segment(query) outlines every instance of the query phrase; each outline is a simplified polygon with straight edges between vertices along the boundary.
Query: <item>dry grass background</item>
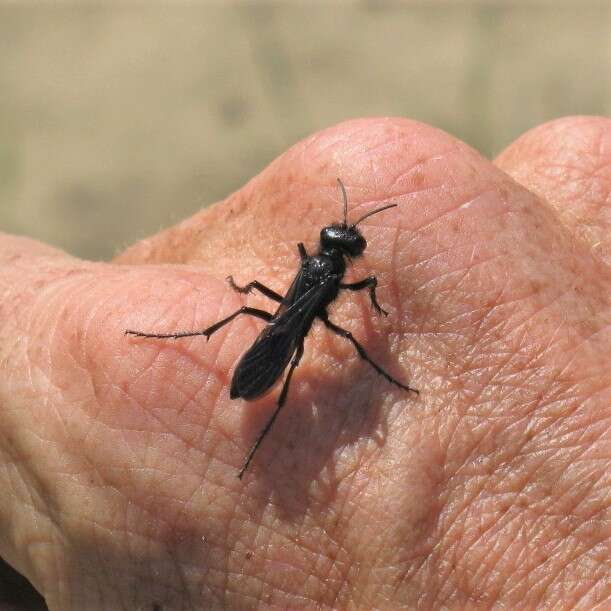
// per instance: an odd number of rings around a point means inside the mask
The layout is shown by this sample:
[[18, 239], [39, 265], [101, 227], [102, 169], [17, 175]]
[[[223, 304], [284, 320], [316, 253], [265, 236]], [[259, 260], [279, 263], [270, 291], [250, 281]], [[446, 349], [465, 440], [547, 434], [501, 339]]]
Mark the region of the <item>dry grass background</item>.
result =
[[404, 115], [431, 123], [461, 137], [487, 155], [493, 155], [523, 131], [547, 119], [568, 114], [609, 114], [611, 110], [611, 2], [466, 3], [462, 2], [394, 3], [361, 2], [90, 5], [0, 4], [0, 229], [30, 235], [86, 257], [108, 258], [121, 247], [182, 218], [238, 188], [296, 140], [345, 118], [372, 115]]
[[[297, 140], [317, 130], [350, 117], [378, 115], [408, 116], [440, 126], [491, 157], [528, 128], [550, 119], [569, 114], [611, 114], [611, 1], [487, 2], [352, 2], [156, 4], [21, 4], [0, 2], [0, 230], [37, 237], [84, 257], [105, 259], [126, 245], [180, 219], [236, 189]], [[41, 609], [43, 603], [23, 590], [6, 566], [0, 565], [0, 609]]]

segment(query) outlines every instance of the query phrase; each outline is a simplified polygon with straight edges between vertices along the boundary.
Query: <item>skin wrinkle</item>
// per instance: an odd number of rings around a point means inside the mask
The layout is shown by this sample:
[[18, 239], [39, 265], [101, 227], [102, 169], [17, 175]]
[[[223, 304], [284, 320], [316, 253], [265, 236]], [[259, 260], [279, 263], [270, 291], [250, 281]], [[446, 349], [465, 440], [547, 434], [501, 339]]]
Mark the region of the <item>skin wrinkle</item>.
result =
[[[284, 542], [281, 536], [279, 541], [275, 538], [273, 526], [269, 526], [264, 529], [269, 534], [269, 538], [266, 544], [266, 553], [264, 557], [260, 562], [270, 567], [271, 570], [267, 570], [265, 579], [258, 579], [262, 587], [258, 594], [259, 600], [263, 599], [263, 592], [265, 587], [269, 586], [270, 591], [269, 598], [266, 602], [271, 603], [273, 597], [276, 597], [278, 592], [283, 590], [280, 581], [276, 578], [278, 565], [287, 566], [284, 562], [279, 563], [271, 560], [267, 550], [272, 547], [278, 549]], [[260, 546], [254, 549], [260, 549]]]
[[[466, 449], [462, 463], [454, 472], [447, 476], [450, 480], [455, 477], [462, 477], [461, 473], [468, 469], [470, 465], [477, 461], [478, 457], [483, 454], [483, 447], [491, 443], [494, 434], [498, 434], [498, 430], [505, 430], [504, 424], [493, 426], [497, 423], [492, 423], [488, 426], [482, 426], [483, 432], [477, 436], [473, 435], [473, 446]], [[501, 450], [500, 453], [492, 457], [488, 467], [489, 471], [488, 475], [493, 476], [496, 469], [502, 467], [506, 459], [504, 454]]]
[[[510, 560], [508, 563], [508, 558], [511, 559], [511, 555], [507, 553], [515, 541], [508, 542], [506, 546], [498, 540], [495, 546], [488, 553], [474, 571], [473, 574], [469, 574], [465, 579], [466, 583], [464, 589], [470, 591], [468, 599], [481, 603], [485, 601], [489, 603], [498, 598], [498, 593], [502, 586], [501, 584], [491, 587], [490, 581], [494, 579], [496, 574], [500, 572], [499, 567], [504, 566], [508, 569], [515, 570], [515, 563]], [[469, 584], [478, 584], [475, 586], [469, 586]], [[469, 549], [465, 554], [469, 553]]]
[[[582, 604], [583, 599], [587, 597], [592, 593], [592, 590], [597, 586], [593, 585], [592, 588], [585, 590], [582, 595], [573, 602], [574, 608], [578, 609], [582, 608], [586, 608], [584, 604]], [[587, 608], [594, 609], [602, 609], [605, 603], [604, 601], [600, 607], [598, 605], [594, 606], [587, 605]], [[557, 599], [559, 605], [566, 598], [563, 596], [558, 596]], [[602, 598], [602, 596], [598, 598]]]
[[[139, 560], [144, 556], [155, 558], [159, 556], [160, 551], [165, 551], [164, 545], [154, 541], [151, 537], [145, 536], [140, 536], [132, 532], [133, 529], [129, 526], [130, 522], [129, 517], [130, 511], [126, 511], [124, 534], [128, 543], [128, 552], [130, 557], [135, 563], [142, 564]], [[163, 568], [166, 573], [171, 571], [175, 575], [182, 575], [182, 568], [176, 564], [173, 554], [169, 554], [169, 558], [170, 562], [163, 560]], [[143, 571], [151, 584], [155, 583], [155, 574], [157, 561], [153, 561], [153, 563], [143, 565]], [[163, 587], [163, 589], [172, 591], [176, 594], [178, 599], [184, 598], [185, 593], [189, 591], [184, 586]], [[134, 545], [134, 540], [142, 539], [142, 551], [138, 545]], [[127, 600], [126, 604], [131, 604]]]
[[[56, 536], [61, 532], [59, 523], [54, 513], [50, 511], [51, 505], [47, 502], [42, 502], [43, 495], [37, 491], [42, 488], [40, 481], [34, 474], [20, 467], [23, 461], [13, 457], [12, 463], [14, 467], [11, 473], [19, 473], [20, 477], [16, 480], [21, 484], [20, 488], [26, 491], [27, 501], [24, 495], [17, 495], [22, 503], [26, 503], [30, 508], [36, 512], [36, 520], [39, 525], [45, 519], [48, 523], [48, 527], [53, 529], [49, 536], [50, 537], [60, 538]], [[17, 517], [14, 508], [11, 513], [19, 527], [15, 527], [11, 543], [15, 549], [20, 549], [19, 541], [25, 540], [26, 534], [21, 527], [21, 522], [24, 516], [23, 509]], [[18, 564], [25, 569], [29, 568], [33, 573], [37, 569], [38, 563], [34, 561], [35, 556], [30, 556], [26, 553], [24, 559]], [[26, 486], [27, 482], [35, 481], [34, 485]], [[12, 484], [12, 489], [17, 490], [16, 484]], [[9, 523], [14, 522], [11, 519]], [[17, 502], [12, 505], [16, 506]]]
[[[590, 551], [586, 549], [582, 552], [572, 556], [568, 558], [566, 562], [557, 569], [558, 573], [556, 575], [552, 574], [546, 581], [539, 595], [539, 601], [542, 602], [548, 593], [551, 587], [557, 579], [557, 576], [562, 574], [567, 567], [571, 564], [578, 558]], [[550, 559], [554, 558], [550, 555]]]
[[[20, 512], [20, 518], [26, 514], [35, 513], [37, 520], [43, 521], [46, 515], [35, 508], [37, 503], [31, 491], [27, 489], [24, 485], [29, 479], [21, 475], [24, 470], [20, 468], [19, 463], [15, 462], [11, 468], [7, 468], [10, 463], [7, 463], [6, 473], [9, 486], [9, 490], [15, 491], [17, 497], [23, 506]], [[15, 528], [12, 533], [6, 536], [7, 542], [13, 550], [20, 550], [23, 544], [26, 543], [26, 553], [19, 563], [20, 567], [25, 569], [29, 567], [34, 568], [35, 564], [34, 560], [36, 557], [29, 554], [29, 550], [27, 544], [27, 535], [23, 528]], [[14, 522], [15, 514], [15, 510], [11, 507], [11, 511], [6, 521], [7, 526]], [[9, 533], [8, 527], [5, 532]], [[17, 558], [16, 552], [13, 557]], [[20, 475], [15, 478], [15, 474]]]
[[[203, 579], [204, 575], [202, 575], [202, 580], [200, 583], [200, 592], [202, 597], [204, 588], [215, 598], [218, 603], [218, 607], [213, 608], [226, 608], [227, 604], [225, 603], [231, 591], [220, 585], [225, 581], [227, 573], [225, 569], [215, 567], [213, 563], [206, 566], [205, 575], [209, 583], [208, 584]], [[199, 603], [200, 604], [199, 600], [195, 596], [194, 601], [198, 601], [194, 603], [195, 609]], [[203, 598], [206, 602], [209, 599]]]
[[601, 186], [597, 174], [608, 168], [608, 150], [604, 143], [610, 142], [611, 124], [608, 119], [597, 117], [584, 122], [568, 120], [560, 130], [554, 123], [541, 126], [523, 136], [500, 156], [497, 163], [530, 189], [549, 201], [563, 223], [594, 249], [596, 242], [601, 242], [603, 249], [597, 249], [596, 255], [602, 259], [608, 259], [604, 246], [606, 241], [600, 239], [609, 233], [605, 229], [609, 224], [604, 215], [605, 205], [609, 200], [609, 189]]
[[[293, 569], [296, 571], [297, 579], [299, 579], [298, 590], [305, 596], [306, 592], [304, 592], [306, 583], [310, 579], [316, 579], [319, 586], [323, 584], [320, 579], [311, 574], [311, 562], [308, 567], [305, 562], [302, 562], [303, 568], [296, 565]], [[284, 592], [290, 595], [291, 593], [290, 589], [285, 589]], [[300, 551], [302, 551], [301, 545], [299, 547]], [[277, 593], [278, 589], [276, 586], [275, 590]]]
[[[90, 522], [91, 533], [92, 537], [94, 553], [96, 556], [102, 575], [105, 575], [109, 584], [112, 580], [110, 578], [110, 572], [100, 553], [102, 546], [100, 545], [101, 539], [98, 534], [98, 529], [102, 528], [105, 532], [109, 530], [101, 525], [97, 520], [93, 519]], [[102, 601], [105, 599], [104, 592], [102, 591], [101, 580], [95, 579], [94, 578], [93, 583], [97, 590], [98, 594], [98, 599]], [[111, 535], [115, 533], [106, 532], [107, 535]]]
[[[330, 562], [325, 581], [328, 581], [332, 572], [337, 570], [340, 576], [336, 579], [337, 584], [333, 590], [330, 602], [330, 607], [334, 607], [340, 595], [344, 588], [349, 586], [349, 575], [352, 563], [351, 558], [351, 554], [345, 546], [341, 544], [339, 537], [335, 537], [331, 534], [330, 529], [321, 524], [320, 527], [327, 538], [331, 542], [333, 549], [332, 551], [333, 557]], [[331, 523], [340, 521], [338, 516], [330, 516], [329, 519]], [[345, 501], [341, 507], [342, 513], [345, 507]], [[340, 553], [344, 557], [340, 560]]]
[[471, 416], [467, 413], [463, 413], [458, 415], [454, 425], [445, 443], [446, 451], [446, 456], [452, 453], [456, 447], [464, 448], [461, 458], [455, 466], [450, 465], [448, 460], [445, 461], [445, 478], [449, 485], [453, 477], [458, 476], [461, 470], [465, 468], [467, 464], [474, 459], [474, 455], [482, 443], [487, 440], [486, 436], [493, 431], [490, 426], [484, 428], [483, 433], [478, 437], [474, 438], [474, 445], [470, 448], [465, 448], [464, 447], [465, 439], [464, 441], [463, 430], [470, 430], [472, 436], [476, 433], [468, 425], [464, 425], [465, 419]]
[[493, 186], [489, 189], [484, 189], [482, 184], [482, 189], [475, 194], [471, 195], [467, 195], [466, 201], [460, 200], [458, 201], [452, 200], [450, 206], [432, 219], [428, 220], [423, 224], [414, 228], [414, 230], [417, 234], [431, 228], [438, 223], [441, 223], [449, 217], [460, 213], [460, 212], [472, 207], [487, 196], [491, 194], [496, 194], [496, 191]]
[[569, 361], [565, 366], [563, 370], [561, 370], [561, 374], [564, 374], [566, 369], [572, 365], [572, 361], [579, 357], [578, 351], [582, 348], [587, 348], [591, 345], [593, 340], [600, 334], [604, 333], [608, 334], [610, 330], [608, 322], [603, 325], [602, 322], [600, 328], [596, 329], [593, 329], [589, 335], [580, 337], [580, 338], [574, 349], [574, 353]]
[[347, 516], [349, 521], [353, 517], [357, 507], [357, 503], [350, 501], [350, 493], [354, 491], [356, 484], [356, 468], [342, 478], [344, 489], [340, 504], [337, 511], [332, 515], [327, 514], [328, 527], [321, 523], [321, 527], [331, 542], [338, 546], [338, 551], [336, 554], [336, 561], [339, 556], [339, 552], [343, 552], [345, 556], [344, 564], [346, 565], [346, 569], [342, 573], [342, 577], [338, 589], [339, 594], [344, 584], [348, 585], [349, 574], [352, 561], [351, 555], [347, 547], [340, 543], [342, 533], [340, 529], [336, 536], [331, 535], [332, 530], [336, 530], [337, 526], [340, 522], [340, 516]]
[[[213, 354], [212, 363], [205, 367], [212, 372], [218, 369], [217, 355], [222, 348], [223, 343], [222, 341], [218, 349], [213, 352], [209, 349], [209, 346], [213, 348], [216, 347], [216, 343], [210, 346], [209, 342], [205, 342], [207, 350], [205, 355], [208, 359], [212, 353]], [[180, 342], [177, 341], [172, 343], [172, 349], [180, 349], [182, 354], [187, 358], [191, 359], [195, 353], [199, 352], [199, 350], [182, 346]], [[158, 349], [155, 353], [155, 360], [159, 359], [167, 347], [167, 344], [158, 342]], [[200, 388], [195, 389], [191, 394], [191, 398], [194, 400], [196, 395], [203, 390], [209, 378], [202, 381]], [[180, 415], [189, 400], [189, 395], [183, 399], [182, 405], [184, 407], [178, 410], [178, 414]], [[195, 338], [192, 343], [195, 344], [200, 343], [202, 338]], [[198, 359], [195, 363], [200, 367], [204, 364]], [[151, 368], [155, 364], [152, 362], [146, 369]], [[190, 328], [198, 328], [193, 322]], [[223, 309], [222, 301], [219, 306], [219, 310]], [[175, 383], [171, 379], [171, 384]], [[164, 313], [164, 318], [166, 317]]]
[[[300, 570], [303, 574], [303, 586], [304, 594], [309, 594], [314, 599], [318, 599], [322, 598], [325, 591], [325, 581], [322, 577], [316, 577], [317, 573], [313, 570], [320, 558], [324, 557], [322, 553], [312, 549], [308, 549], [303, 543], [301, 535], [298, 535], [291, 540], [297, 548], [303, 552], [304, 564], [304, 568]], [[314, 589], [311, 593], [306, 591], [306, 583], [313, 580], [315, 583]], [[303, 522], [299, 528], [299, 532], [305, 529]], [[315, 592], [319, 593], [316, 596]], [[312, 534], [311, 531], [307, 533]]]
[[[589, 479], [577, 486], [575, 490], [569, 487], [565, 493], [560, 496], [557, 503], [559, 505], [563, 505], [562, 509], [567, 511], [569, 517], [574, 515], [582, 504], [586, 499], [586, 494], [590, 494], [595, 486], [605, 475], [602, 474], [596, 479], [591, 476], [594, 475], [587, 472], [583, 475], [589, 476]], [[575, 448], [573, 452], [577, 454], [573, 459], [572, 463], [579, 465], [579, 460], [588, 451], [580, 448]], [[562, 503], [563, 497], [571, 495], [567, 504]], [[565, 480], [565, 475], [560, 477]], [[565, 518], [565, 515], [559, 516]], [[579, 496], [580, 490], [582, 494]]]
[[[573, 416], [582, 408], [583, 401], [579, 396], [571, 397], [574, 401], [571, 402], [567, 401], [567, 396], [561, 396], [559, 397], [554, 397], [553, 400], [544, 401], [544, 397], [542, 397], [539, 406], [539, 411], [545, 408], [549, 409], [552, 405], [561, 404], [563, 412], [561, 417], [556, 416], [552, 416], [551, 422], [541, 430], [537, 430], [533, 427], [531, 430], [536, 432], [533, 436], [533, 440], [538, 435], [548, 431], [546, 430], [555, 424], [557, 420], [564, 421]], [[563, 390], [559, 390], [558, 392], [563, 392]], [[566, 410], [570, 410], [568, 414]]]
[[[521, 322], [518, 328], [523, 325], [526, 321], [522, 321], [524, 322]], [[498, 305], [494, 307], [497, 308], [501, 304], [496, 304]], [[505, 317], [504, 322], [508, 320]], [[490, 314], [492, 314], [493, 310], [492, 311], [491, 309]], [[501, 372], [503, 368], [500, 368], [500, 370]], [[546, 306], [544, 307], [548, 307], [550, 306]], [[543, 307], [545, 306], [540, 306]], [[504, 303], [503, 305], [505, 305]], [[541, 313], [540, 311], [539, 313]]]
[[[139, 506], [139, 511], [143, 510], [141, 509], [143, 508]], [[133, 533], [129, 536], [133, 536], [134, 533], [132, 532]], [[156, 521], [157, 520], [160, 518], [156, 517]]]
[[[388, 564], [386, 568], [398, 568], [395, 579], [389, 579], [389, 583], [393, 581], [391, 593], [388, 600], [397, 600], [402, 590], [409, 581], [417, 575], [427, 571], [426, 567], [430, 564], [431, 560], [436, 554], [436, 548], [427, 541], [419, 546], [424, 550], [417, 553], [410, 553], [406, 559], [396, 560], [394, 564]], [[438, 520], [434, 526], [438, 528]], [[432, 533], [436, 528], [431, 528]]]
[[[464, 503], [465, 506], [469, 506], [473, 505], [475, 497], [475, 494], [474, 497], [470, 499], [467, 499]], [[470, 546], [471, 547], [475, 546], [477, 544], [477, 540], [473, 542], [472, 542]], [[481, 494], [482, 490], [477, 490], [475, 491], [476, 495], [477, 495]], [[454, 523], [460, 523], [460, 520], [454, 519], [453, 520]], [[468, 554], [468, 550], [463, 553], [463, 555], [467, 555]], [[479, 537], [483, 536], [483, 532]]]
[[[512, 354], [508, 348], [502, 360], [493, 371], [483, 387], [481, 395], [475, 399], [481, 398], [485, 400], [491, 392], [496, 392], [499, 396], [500, 402], [507, 403], [512, 398], [503, 392], [506, 388], [508, 382], [516, 373], [527, 374], [526, 382], [532, 380], [536, 381], [539, 377], [540, 369], [546, 367], [540, 365], [529, 367], [529, 363], [524, 361], [522, 355]], [[522, 389], [528, 390], [528, 384], [522, 379], [520, 387], [510, 383], [509, 393]], [[531, 412], [536, 411], [540, 406], [536, 400], [530, 407]], [[520, 394], [517, 398], [528, 406], [528, 398]], [[510, 403], [515, 405], [515, 400]]]
[[[361, 589], [360, 595], [363, 600], [363, 604], [371, 605], [377, 598], [376, 593], [379, 589], [379, 576], [381, 572], [388, 571], [391, 567], [391, 563], [385, 559], [384, 552], [390, 534], [385, 538], [383, 534], [380, 536], [371, 537], [372, 550], [373, 554], [368, 554], [365, 549], [359, 551], [358, 557], [363, 558], [358, 563], [361, 568], [359, 573], [367, 576], [368, 581], [373, 582], [374, 590], [368, 592]], [[377, 558], [381, 560], [372, 562], [369, 558]], [[374, 515], [370, 516], [366, 513], [365, 517], [375, 517]], [[379, 562], [383, 559], [383, 564]]]
[[[482, 582], [482, 576], [478, 577], [478, 573], [483, 570], [484, 574], [483, 579], [484, 581], [494, 575], [499, 565], [506, 565], [509, 570], [512, 557], [510, 553], [512, 547], [517, 540], [515, 536], [511, 538], [506, 537], [506, 544], [502, 538], [497, 537], [494, 542], [492, 549], [488, 549], [487, 553], [483, 557], [486, 561], [476, 563], [474, 574], [465, 576], [465, 581], [479, 585], [474, 588], [467, 585], [463, 586], [463, 590], [469, 592], [486, 591], [486, 586]], [[478, 539], [484, 539], [487, 534], [494, 529], [502, 534], [514, 520], [520, 520], [521, 525], [524, 517], [523, 514], [516, 512], [514, 516], [505, 515], [509, 521], [504, 528], [501, 524], [496, 528], [492, 527], [481, 532]], [[474, 540], [470, 541], [468, 547], [464, 550], [460, 552], [463, 557], [468, 557], [477, 543], [478, 537]], [[498, 585], [497, 591], [492, 594], [495, 598], [498, 594], [501, 584]], [[480, 600], [480, 594], [475, 594], [475, 600]], [[472, 507], [478, 507], [475, 501]], [[525, 545], [523, 543], [520, 549], [524, 549]], [[522, 532], [521, 526], [518, 532]], [[505, 574], [511, 574], [508, 570]]]
[[[493, 521], [497, 512], [493, 509], [493, 513], [490, 517], [487, 527], [483, 529], [480, 528], [476, 537], [470, 542], [468, 547], [464, 553], [465, 556], [485, 539], [487, 538], [491, 531], [497, 529], [502, 531], [508, 527], [511, 523], [503, 524], [502, 521], [496, 522]], [[523, 492], [515, 492], [516, 502], [522, 493]], [[523, 514], [518, 514], [513, 517], [523, 519]], [[482, 488], [482, 492], [486, 492], [488, 491]], [[480, 500], [487, 500], [487, 496]], [[508, 512], [503, 515], [508, 517]]]
[[[253, 534], [249, 541], [248, 549], [257, 550], [257, 562], [263, 562], [266, 557], [267, 548], [273, 531], [266, 523], [265, 514], [270, 507], [268, 503], [264, 508], [260, 518], [258, 527], [253, 530]], [[231, 508], [231, 512], [229, 518], [229, 526], [233, 523], [237, 523], [236, 533], [239, 533], [241, 524], [248, 524], [248, 512], [245, 516], [239, 514], [241, 507], [237, 504]], [[232, 591], [232, 587], [231, 577], [234, 573], [237, 577], [241, 574], [231, 568], [231, 559], [228, 555], [227, 562], [224, 568], [226, 572], [224, 589], [228, 592]], [[256, 579], [262, 586], [255, 595], [259, 601], [263, 591], [263, 578], [253, 575], [248, 575], [252, 579]], [[235, 543], [232, 541], [229, 542], [230, 549], [234, 549]], [[263, 560], [259, 557], [263, 553]], [[233, 531], [229, 527], [228, 532]], [[236, 587], [237, 593], [240, 587]], [[237, 537], [235, 541], [240, 541]]]
[[[307, 552], [316, 558], [321, 556], [321, 553], [314, 549], [310, 549], [305, 543], [311, 531], [311, 529], [305, 523], [310, 519], [310, 515], [304, 514], [303, 519], [297, 530], [297, 534], [295, 536], [287, 535], [286, 542], [295, 544], [303, 552]], [[303, 568], [304, 575], [307, 575], [310, 567]], [[301, 533], [305, 530], [308, 536], [304, 537]]]
[[[495, 261], [496, 257], [476, 263], [477, 265], [469, 269], [465, 268], [453, 269], [439, 273], [436, 277], [428, 279], [426, 282], [415, 287], [414, 294], [422, 292], [431, 292], [434, 288], [437, 299], [443, 297], [447, 294], [451, 294], [460, 287], [460, 279], [464, 280], [468, 273], [479, 267]], [[453, 280], [454, 276], [459, 276], [459, 280], [455, 283], [446, 288], [441, 289], [435, 285], [438, 283]], [[428, 265], [437, 261], [432, 260], [427, 262]]]
[[[332, 583], [332, 587], [327, 587], [328, 592], [326, 597], [328, 600], [327, 607], [333, 609], [338, 604], [341, 593], [348, 584], [348, 577], [350, 564], [347, 561], [341, 562], [338, 557], [334, 552], [334, 557], [329, 560], [327, 571], [322, 578], [322, 582], [328, 586]], [[326, 558], [321, 556], [321, 563]]]

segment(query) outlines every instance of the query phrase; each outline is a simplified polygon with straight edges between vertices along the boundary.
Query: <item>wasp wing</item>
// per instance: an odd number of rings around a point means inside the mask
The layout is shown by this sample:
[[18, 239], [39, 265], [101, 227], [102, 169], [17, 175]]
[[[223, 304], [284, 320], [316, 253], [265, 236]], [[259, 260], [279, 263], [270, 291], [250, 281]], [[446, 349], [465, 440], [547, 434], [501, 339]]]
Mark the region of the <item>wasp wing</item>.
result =
[[263, 394], [270, 389], [282, 374], [317, 314], [326, 290], [326, 282], [313, 286], [300, 296], [301, 281], [299, 273], [287, 294], [287, 299], [278, 309], [274, 318], [263, 330], [249, 350], [243, 355], [234, 373], [230, 393], [231, 398], [242, 397], [246, 399], [253, 399]]
[[274, 320], [281, 318], [288, 310], [292, 310], [309, 292], [313, 287], [307, 288], [305, 284], [305, 275], [301, 268], [299, 272], [295, 277], [278, 308], [274, 314]]

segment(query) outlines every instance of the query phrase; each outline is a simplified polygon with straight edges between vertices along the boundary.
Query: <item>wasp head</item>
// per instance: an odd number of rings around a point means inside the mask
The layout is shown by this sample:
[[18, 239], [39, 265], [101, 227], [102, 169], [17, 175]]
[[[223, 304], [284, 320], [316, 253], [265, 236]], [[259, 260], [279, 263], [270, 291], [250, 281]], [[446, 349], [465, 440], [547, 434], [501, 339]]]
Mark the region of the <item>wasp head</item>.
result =
[[335, 250], [339, 251], [344, 255], [352, 257], [357, 257], [361, 255], [365, 249], [367, 245], [366, 241], [358, 229], [354, 226], [350, 226], [343, 224], [333, 224], [322, 229], [320, 235], [320, 242], [322, 250], [327, 251]]
[[388, 204], [365, 214], [353, 224], [348, 225], [347, 218], [348, 201], [346, 190], [341, 180], [338, 177], [337, 181], [342, 193], [343, 199], [343, 222], [330, 225], [322, 229], [320, 235], [321, 250], [326, 252], [339, 251], [343, 256], [354, 257], [361, 256], [367, 245], [367, 242], [357, 228], [357, 224], [373, 215], [396, 206], [396, 204]]

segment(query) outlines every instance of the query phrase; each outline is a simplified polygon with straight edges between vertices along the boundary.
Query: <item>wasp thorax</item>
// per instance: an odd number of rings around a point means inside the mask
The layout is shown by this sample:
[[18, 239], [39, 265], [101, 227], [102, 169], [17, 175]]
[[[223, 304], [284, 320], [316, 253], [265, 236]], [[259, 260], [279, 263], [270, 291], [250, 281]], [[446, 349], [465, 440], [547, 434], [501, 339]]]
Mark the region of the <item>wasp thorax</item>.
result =
[[349, 226], [341, 224], [334, 224], [321, 229], [320, 240], [322, 250], [334, 249], [339, 250], [344, 254], [354, 257], [361, 255], [365, 249], [367, 245], [366, 241], [360, 232], [353, 226]]

